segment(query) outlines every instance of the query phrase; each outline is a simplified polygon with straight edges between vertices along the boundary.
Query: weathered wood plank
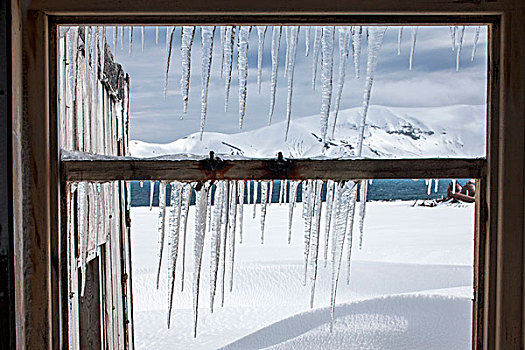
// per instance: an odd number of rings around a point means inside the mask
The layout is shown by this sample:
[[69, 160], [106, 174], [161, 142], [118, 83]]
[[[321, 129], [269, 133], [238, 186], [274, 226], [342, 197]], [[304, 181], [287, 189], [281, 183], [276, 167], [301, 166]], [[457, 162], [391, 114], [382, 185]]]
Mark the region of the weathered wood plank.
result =
[[486, 159], [414, 159], [372, 160], [368, 159], [350, 160], [282, 160], [277, 159], [271, 160], [262, 159], [250, 160], [221, 160], [217, 158], [200, 160], [132, 160], [115, 157], [114, 160], [62, 160], [62, 173], [66, 181], [100, 181], [123, 180], [169, 180], [190, 181], [250, 179], [333, 179], [337, 180], [356, 179], [388, 179], [411, 178], [480, 178], [486, 166]]
[[99, 257], [97, 257], [88, 264], [86, 265], [85, 274], [85, 286], [84, 295], [80, 297], [79, 323], [80, 325], [80, 349], [102, 349], [101, 324], [101, 312], [100, 305], [101, 301], [100, 290], [100, 280]]

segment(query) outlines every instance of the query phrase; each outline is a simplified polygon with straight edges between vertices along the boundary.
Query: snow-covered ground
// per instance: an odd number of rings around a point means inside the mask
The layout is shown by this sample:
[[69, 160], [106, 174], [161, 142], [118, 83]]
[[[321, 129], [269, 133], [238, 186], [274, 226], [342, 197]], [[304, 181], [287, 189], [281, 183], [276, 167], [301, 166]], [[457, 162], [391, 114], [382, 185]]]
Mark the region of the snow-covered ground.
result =
[[[186, 273], [184, 292], [175, 294], [170, 330], [166, 327], [167, 309], [167, 272], [164, 263], [159, 290], [155, 288], [157, 257], [157, 210], [143, 207], [132, 208], [132, 241], [135, 336], [137, 349], [338, 349], [470, 349], [474, 212], [474, 205], [444, 205], [432, 208], [412, 206], [413, 202], [370, 202], [367, 208], [363, 249], [353, 249], [350, 285], [346, 284], [346, 262], [342, 269], [337, 298], [336, 318], [333, 333], [329, 333], [330, 311], [331, 263], [325, 269], [322, 251], [324, 247], [320, 246], [320, 267], [313, 310], [309, 308], [310, 288], [303, 286], [303, 226], [300, 204], [295, 210], [292, 243], [287, 245], [287, 221], [288, 207], [272, 204], [268, 209], [264, 245], [260, 244], [259, 214], [252, 220], [252, 206], [245, 206], [244, 243], [237, 246], [233, 292], [226, 283], [224, 307], [220, 307], [221, 293], [217, 297], [213, 315], [209, 310], [209, 246], [205, 247], [201, 285], [198, 336], [193, 339], [193, 319], [191, 286], [193, 279], [192, 272]], [[187, 248], [187, 272], [192, 270], [193, 242], [190, 238]], [[193, 226], [189, 224], [188, 238], [193, 236]], [[180, 289], [180, 262], [176, 281]], [[354, 247], [358, 246], [358, 237], [354, 236]], [[192, 207], [190, 213], [190, 222], [194, 221]]]

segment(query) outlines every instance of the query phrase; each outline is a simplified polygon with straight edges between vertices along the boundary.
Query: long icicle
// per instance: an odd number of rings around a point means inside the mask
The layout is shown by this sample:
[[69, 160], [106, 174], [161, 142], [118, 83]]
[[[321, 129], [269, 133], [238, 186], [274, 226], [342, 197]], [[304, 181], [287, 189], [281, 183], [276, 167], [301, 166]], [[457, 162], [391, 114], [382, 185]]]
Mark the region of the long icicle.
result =
[[200, 140], [202, 141], [203, 134], [206, 120], [208, 91], [210, 74], [212, 62], [213, 50], [213, 42], [215, 30], [215, 26], [202, 26], [201, 29], [202, 72], [201, 77], [202, 86], [201, 95], [201, 112], [200, 135]]
[[257, 26], [258, 42], [258, 62], [257, 81], [258, 89], [259, 95], [261, 91], [262, 75], [263, 56], [264, 48], [264, 43], [267, 26]]
[[150, 193], [149, 210], [151, 211], [153, 207], [154, 192], [155, 186], [155, 181], [150, 181]]
[[348, 286], [350, 284], [351, 268], [351, 261], [353, 241], [353, 231], [354, 225], [355, 211], [357, 200], [357, 189], [355, 186], [351, 193], [350, 201], [351, 205], [348, 211], [348, 219], [346, 232], [347, 254], [347, 277], [346, 282]]
[[287, 121], [285, 136], [285, 141], [287, 141], [290, 126], [292, 105], [293, 87], [294, 70], [295, 68], [296, 56], [299, 32], [299, 26], [294, 26], [289, 28], [289, 40], [290, 48], [287, 77], [288, 78], [287, 101], [286, 117]]
[[260, 181], [254, 181], [253, 198], [253, 217], [251, 218], [255, 219], [256, 215], [256, 207], [258, 194], [261, 183]]
[[161, 180], [159, 187], [159, 203], [158, 226], [158, 233], [159, 237], [158, 242], [159, 249], [158, 256], [158, 264], [156, 280], [156, 284], [157, 290], [159, 287], [160, 275], [162, 264], [163, 253], [165, 236], [165, 221], [166, 205], [165, 207], [166, 201], [166, 183]]
[[219, 27], [220, 29], [219, 36], [221, 41], [221, 45], [220, 49], [221, 53], [221, 65], [220, 63], [221, 68], [220, 75], [222, 80], [223, 76], [224, 70], [224, 64], [225, 52], [224, 47], [225, 49], [226, 31], [227, 26], [221, 26]]
[[409, 61], [409, 70], [412, 70], [413, 65], [413, 61], [415, 50], [416, 43], [417, 37], [418, 27], [414, 27], [413, 29], [412, 27], [412, 32], [411, 47]]
[[355, 72], [355, 76], [358, 80], [360, 77], [360, 66], [361, 46], [362, 32], [362, 28], [363, 27], [359, 26], [353, 28], [352, 37], [353, 59]]
[[216, 183], [215, 197], [213, 211], [213, 220], [211, 230], [211, 246], [210, 253], [211, 251], [210, 266], [210, 312], [213, 313], [214, 309], [214, 303], [216, 292], [217, 280], [217, 276], [220, 258], [221, 238], [221, 226], [223, 199], [225, 181], [220, 181]]
[[322, 204], [322, 196], [323, 180], [316, 180], [316, 191], [314, 195], [314, 210], [313, 225], [311, 239], [311, 257], [312, 273], [310, 279], [311, 285], [310, 308], [313, 308], [317, 276], [318, 266], [318, 258], [320, 235], [321, 220]]
[[473, 47], [471, 57], [471, 61], [473, 61], [475, 57], [477, 49], [478, 40], [479, 40], [480, 31], [481, 27], [479, 26], [477, 26], [475, 30], [474, 40], [473, 43]]
[[315, 90], [316, 84], [317, 70], [319, 58], [320, 49], [321, 43], [321, 39], [322, 31], [321, 27], [315, 27], [314, 32], [314, 44], [313, 48], [312, 67], [312, 89]]
[[339, 27], [339, 60], [338, 79], [335, 102], [334, 118], [331, 137], [334, 138], [338, 114], [340, 108], [340, 104], [346, 75], [346, 67], [349, 56], [351, 35], [350, 27]]
[[294, 208], [296, 204], [297, 189], [298, 189], [299, 182], [297, 181], [292, 181], [290, 184], [290, 192], [289, 207], [289, 211], [288, 232], [288, 244], [291, 244], [292, 232], [293, 218]]
[[248, 59], [249, 39], [251, 30], [251, 26], [241, 26], [239, 31], [238, 48], [238, 68], [239, 90], [239, 129], [242, 129], [245, 112], [246, 105], [247, 89], [248, 67]]
[[229, 270], [229, 282], [230, 292], [234, 291], [233, 290], [233, 282], [234, 270], [235, 252], [236, 236], [237, 216], [237, 181], [233, 180], [230, 184], [230, 203], [229, 214], [230, 218], [229, 223]]
[[465, 30], [465, 26], [462, 26], [461, 29], [459, 29], [457, 37], [456, 52], [456, 71], [459, 72], [460, 66], [460, 56], [463, 43], [463, 39]]
[[238, 211], [239, 223], [238, 221], [239, 229], [239, 244], [243, 244], [243, 225], [244, 205], [245, 183], [244, 181], [238, 181]]
[[399, 56], [401, 55], [402, 39], [403, 31], [404, 27], [402, 26], [400, 26], [398, 30], [398, 48], [397, 55]]
[[362, 180], [360, 186], [360, 202], [359, 223], [359, 229], [360, 233], [359, 242], [359, 249], [362, 249], [363, 240], [364, 224], [364, 220], [366, 212], [367, 190], [368, 192], [368, 180]]
[[182, 64], [181, 89], [181, 93], [183, 102], [183, 109], [184, 113], [187, 113], [189, 96], [189, 88], [191, 65], [191, 52], [193, 40], [194, 39], [195, 27], [191, 26], [184, 26], [182, 29], [181, 56]]
[[[309, 258], [311, 243], [312, 224], [314, 204], [314, 199], [316, 183], [314, 180], [307, 180], [306, 192], [303, 186], [303, 206], [306, 205], [306, 209], [303, 208], [304, 220], [305, 227], [304, 238], [304, 274], [303, 285], [306, 285]], [[306, 193], [306, 203], [305, 200], [305, 191]]]
[[209, 187], [209, 182], [203, 184], [201, 189], [197, 191], [196, 200], [195, 229], [194, 252], [194, 271], [193, 294], [194, 327], [194, 336], [196, 339], [197, 333], [198, 309], [200, 282], [200, 278], [202, 258], [206, 228], [207, 198]]
[[141, 26], [141, 49], [142, 53], [144, 51], [145, 35], [145, 27], [143, 26]]
[[265, 221], [267, 208], [268, 198], [268, 192], [269, 182], [267, 181], [262, 181], [261, 184], [261, 215], [260, 222], [261, 232], [260, 243], [263, 245], [264, 241]]
[[169, 41], [167, 55], [165, 76], [164, 83], [164, 99], [165, 101], [167, 97], [168, 85], [168, 80], [169, 74], [170, 64], [172, 49], [174, 30], [176, 28], [173, 28], [171, 32], [170, 38]]
[[305, 33], [305, 56], [308, 56], [310, 51], [310, 42], [311, 30], [311, 26], [306, 26]]
[[180, 225], [181, 213], [181, 198], [182, 184], [179, 182], [171, 182], [171, 193], [170, 202], [171, 206], [169, 214], [169, 231], [168, 250], [168, 289], [169, 287], [168, 296], [168, 306], [167, 327], [170, 328], [171, 314], [175, 284], [176, 270], [178, 255]]
[[187, 231], [187, 227], [191, 197], [193, 190], [194, 183], [190, 184], [184, 184], [182, 192], [182, 204], [181, 211], [182, 215], [181, 220], [181, 227], [183, 235], [182, 256], [182, 263], [181, 286], [181, 291], [184, 291], [185, 268], [186, 258], [186, 253]]
[[279, 53], [280, 43], [282, 32], [282, 26], [274, 26], [272, 32], [272, 42], [271, 49], [272, 69], [271, 73], [270, 96], [270, 104], [268, 121], [268, 125], [271, 125], [273, 115], [274, 111], [276, 91], [277, 87], [277, 83], [279, 60]]
[[335, 182], [332, 180], [327, 180], [326, 201], [325, 224], [325, 233], [324, 258], [324, 267], [328, 266], [327, 265], [329, 245], [330, 231], [332, 215], [334, 198], [334, 190]]
[[323, 145], [326, 145], [326, 141], [332, 94], [332, 90], [333, 86], [332, 82], [333, 68], [333, 48], [335, 31], [335, 27], [331, 26], [325, 26], [323, 29], [321, 48], [322, 59], [321, 72], [322, 91], [321, 116], [320, 120], [321, 128], [321, 138]]
[[159, 42], [159, 26], [156, 26], [155, 29], [155, 43], [158, 44]]
[[224, 54], [224, 67], [223, 69], [226, 74], [225, 83], [225, 112], [228, 112], [229, 97], [231, 81], [231, 77], [233, 57], [233, 48], [235, 43], [235, 39], [236, 27], [229, 26], [225, 28], [225, 37], [223, 50]]
[[227, 180], [224, 185], [225, 187], [225, 195], [223, 196], [222, 217], [222, 224], [223, 228], [222, 231], [221, 244], [222, 248], [221, 249], [222, 253], [221, 266], [221, 307], [225, 306], [224, 305], [225, 295], [225, 288], [226, 266], [226, 262], [227, 258], [226, 247], [228, 238], [229, 218], [229, 214], [230, 192], [230, 185]]
[[133, 55], [132, 54], [133, 40], [133, 26], [130, 26], [129, 29], [129, 56]]

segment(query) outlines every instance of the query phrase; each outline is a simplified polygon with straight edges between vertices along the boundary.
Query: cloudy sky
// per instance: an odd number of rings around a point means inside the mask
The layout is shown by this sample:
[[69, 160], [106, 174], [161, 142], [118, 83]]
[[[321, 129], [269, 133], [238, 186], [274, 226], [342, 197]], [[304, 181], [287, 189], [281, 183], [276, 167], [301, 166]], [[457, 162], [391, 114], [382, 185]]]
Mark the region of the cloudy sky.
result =
[[[471, 61], [475, 30], [474, 26], [466, 27], [461, 54], [460, 72], [456, 72], [456, 52], [452, 51], [449, 27], [419, 27], [412, 71], [408, 70], [412, 28], [404, 27], [401, 54], [397, 54], [398, 38], [398, 27], [388, 27], [380, 54], [371, 99], [372, 104], [401, 107], [429, 107], [461, 104], [478, 105], [486, 103], [486, 29], [482, 28], [474, 61]], [[201, 103], [201, 39], [200, 30], [196, 31], [193, 45], [189, 102], [187, 115], [183, 113], [180, 89], [181, 63], [180, 51], [181, 31], [178, 27], [174, 32], [172, 56], [167, 99], [163, 98], [164, 73], [166, 68], [165, 27], [160, 27], [159, 44], [155, 44], [155, 27], [146, 27], [145, 50], [141, 51], [141, 31], [137, 26], [134, 30], [132, 56], [128, 52], [128, 33], [126, 29], [123, 49], [119, 41], [116, 52], [116, 58], [131, 76], [131, 139], [153, 142], [166, 143], [195, 132], [199, 131]], [[215, 33], [215, 42], [209, 89], [207, 120], [205, 130], [226, 133], [238, 133], [238, 76], [235, 63], [232, 73], [229, 112], [224, 113], [224, 79], [220, 77], [221, 50], [218, 28]], [[249, 130], [267, 125], [270, 95], [271, 45], [272, 29], [267, 29], [263, 59], [263, 79], [261, 93], [257, 90], [257, 32], [254, 27], [251, 33], [249, 51], [248, 95], [243, 130]], [[312, 54], [305, 56], [305, 29], [301, 28], [295, 69], [292, 111], [292, 119], [319, 113], [321, 101], [320, 76], [316, 90], [312, 90]], [[354, 67], [350, 59], [347, 68], [347, 75], [340, 109], [361, 106], [366, 68], [366, 39], [363, 34], [363, 47], [361, 61], [362, 76], [357, 80], [353, 74]], [[273, 120], [277, 122], [286, 119], [287, 78], [283, 77], [286, 45], [283, 31], [280, 50], [279, 76], [275, 109]], [[338, 57], [338, 45], [336, 36], [334, 68], [334, 81], [337, 81]], [[110, 45], [114, 42], [111, 28], [107, 34]], [[236, 52], [233, 63], [237, 62]]]

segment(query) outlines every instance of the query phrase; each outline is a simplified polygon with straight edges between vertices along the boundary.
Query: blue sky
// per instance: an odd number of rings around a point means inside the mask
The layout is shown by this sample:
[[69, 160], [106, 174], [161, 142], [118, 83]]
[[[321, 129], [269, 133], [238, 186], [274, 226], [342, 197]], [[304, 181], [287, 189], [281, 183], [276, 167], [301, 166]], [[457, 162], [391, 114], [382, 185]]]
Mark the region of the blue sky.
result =
[[[398, 27], [388, 27], [380, 54], [371, 99], [372, 104], [402, 107], [426, 107], [462, 104], [484, 104], [486, 97], [486, 29], [482, 28], [474, 61], [470, 59], [473, 46], [475, 27], [466, 27], [463, 43], [460, 72], [456, 72], [456, 52], [452, 51], [449, 27], [419, 27], [412, 71], [408, 70], [412, 28], [404, 27], [401, 54], [397, 55]], [[151, 142], [166, 143], [195, 132], [199, 131], [201, 103], [201, 39], [200, 30], [196, 31], [193, 46], [188, 114], [183, 114], [180, 90], [181, 60], [180, 54], [181, 32], [180, 27], [175, 29], [167, 100], [163, 98], [164, 73], [166, 68], [165, 27], [160, 28], [159, 44], [155, 44], [155, 27], [146, 27], [145, 50], [141, 50], [141, 28], [134, 27], [133, 54], [128, 55], [128, 31], [126, 30], [123, 49], [117, 44], [116, 58], [131, 76], [131, 138]], [[238, 76], [236, 67], [237, 57], [235, 52], [230, 95], [229, 111], [224, 113], [224, 79], [220, 78], [221, 50], [218, 28], [216, 31], [208, 99], [208, 110], [205, 130], [226, 133], [238, 133]], [[248, 96], [243, 131], [267, 126], [270, 94], [271, 46], [272, 29], [267, 29], [263, 59], [263, 84], [259, 95], [256, 81], [257, 71], [257, 32], [255, 28], [251, 32], [249, 48]], [[321, 102], [320, 76], [315, 92], [311, 87], [312, 69], [312, 54], [305, 56], [305, 29], [301, 28], [295, 69], [292, 111], [292, 119], [319, 113]], [[349, 61], [341, 105], [341, 109], [359, 106], [362, 100], [366, 67], [366, 41], [363, 35], [363, 45], [361, 61], [362, 78], [356, 79], [353, 74], [353, 63]], [[277, 122], [286, 119], [287, 79], [283, 76], [286, 45], [283, 31], [280, 50], [280, 60], [275, 109], [273, 120]], [[334, 70], [334, 82], [337, 82], [338, 56], [338, 40], [336, 35]], [[112, 28], [107, 32], [109, 45], [113, 43]]]

